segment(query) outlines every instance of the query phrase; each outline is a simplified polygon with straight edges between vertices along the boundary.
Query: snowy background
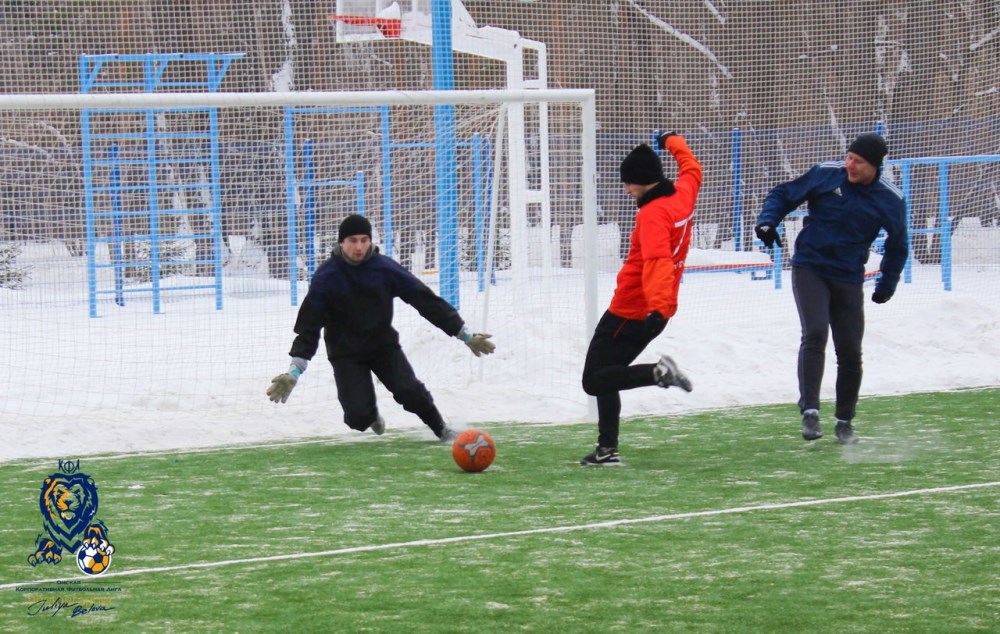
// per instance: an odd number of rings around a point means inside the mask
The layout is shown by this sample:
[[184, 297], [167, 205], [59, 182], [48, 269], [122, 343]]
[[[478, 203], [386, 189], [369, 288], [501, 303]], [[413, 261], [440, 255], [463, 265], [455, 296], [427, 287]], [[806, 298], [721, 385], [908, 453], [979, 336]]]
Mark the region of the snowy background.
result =
[[[211, 297], [183, 297], [165, 302], [163, 314], [153, 315], [149, 299], [129, 298], [124, 309], [103, 301], [97, 319], [87, 316], [85, 262], [48, 247], [27, 248], [21, 260], [33, 266], [31, 287], [23, 291], [0, 289], [0, 388], [5, 396], [0, 406], [1, 462], [30, 457], [72, 457], [96, 453], [152, 451], [309, 438], [375, 439], [344, 426], [330, 368], [320, 350], [286, 405], [273, 405], [264, 394], [272, 377], [285, 370], [297, 308], [289, 303], [288, 282], [248, 277], [226, 278], [225, 308], [218, 312]], [[484, 422], [593, 423], [579, 377], [590, 336], [584, 320], [582, 276], [569, 271], [553, 285], [533, 285], [521, 295], [502, 282], [492, 289], [488, 309], [470, 281], [461, 311], [472, 328], [491, 332], [498, 347], [496, 354], [476, 360], [462, 343], [429, 326], [408, 307], [400, 304], [396, 320], [408, 356], [447, 420], [458, 429]], [[782, 289], [744, 273], [688, 273], [683, 280], [679, 313], [639, 359], [651, 363], [661, 351], [672, 355], [693, 380], [694, 392], [645, 388], [623, 393], [623, 416], [665, 416], [690, 411], [786, 402], [788, 419], [775, 422], [798, 427], [796, 363], [799, 327], [787, 270]], [[866, 302], [865, 373], [861, 396], [1000, 385], [1000, 272], [996, 263], [1000, 228], [955, 233], [955, 265], [952, 291], [943, 290], [940, 266], [914, 265], [912, 284], [901, 283], [893, 300], [881, 306]], [[380, 407], [391, 432], [431, 440], [431, 432], [378, 385]], [[604, 310], [612, 294], [617, 262], [609, 262], [599, 281], [598, 313]], [[688, 265], [720, 263], [734, 254], [694, 251]], [[831, 343], [822, 398], [832, 399], [835, 370]], [[865, 408], [862, 400], [855, 423], [864, 435]], [[738, 422], [739, 412], [727, 412], [725, 417]]]

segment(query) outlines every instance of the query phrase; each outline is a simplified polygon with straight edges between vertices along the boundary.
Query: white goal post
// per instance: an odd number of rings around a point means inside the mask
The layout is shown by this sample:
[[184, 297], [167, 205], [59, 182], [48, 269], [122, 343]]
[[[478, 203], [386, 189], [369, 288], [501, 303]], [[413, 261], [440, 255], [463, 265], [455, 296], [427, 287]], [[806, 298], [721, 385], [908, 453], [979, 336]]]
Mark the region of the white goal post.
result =
[[[24, 199], [58, 217], [52, 230], [20, 241], [20, 264], [30, 270], [20, 290], [0, 289], [5, 324], [0, 331], [12, 360], [32, 358], [40, 365], [31, 372], [9, 377], [2, 414], [24, 420], [96, 420], [125, 415], [137, 425], [196, 425], [208, 420], [236, 423], [249, 416], [279, 422], [289, 416], [317, 418], [317, 432], [340, 423], [335, 389], [322, 349], [288, 405], [275, 409], [262, 393], [271, 375], [284, 367], [297, 308], [314, 267], [327, 256], [338, 220], [357, 210], [372, 218], [376, 244], [444, 295], [448, 262], [455, 263], [454, 301], [471, 327], [494, 333], [499, 353], [487, 361], [475, 359], [402, 305], [395, 322], [417, 374], [433, 390], [463, 391], [480, 384], [543, 400], [554, 384], [578, 384], [583, 354], [598, 317], [598, 220], [596, 182], [596, 113], [594, 90], [526, 89], [521, 90], [356, 92], [0, 94], [0, 128], [5, 139], [34, 157], [0, 165], [0, 187], [24, 190]], [[504, 125], [509, 104], [545, 104], [553, 165], [553, 215], [512, 203]], [[452, 144], [454, 181], [450, 195], [460, 220], [450, 219], [455, 245], [445, 245], [439, 211], [440, 135]], [[61, 197], [65, 183], [48, 175], [67, 172], [84, 195]], [[588, 416], [588, 398], [580, 391], [580, 417]], [[37, 330], [48, 333], [39, 355]], [[472, 419], [489, 420], [489, 413], [469, 412]], [[520, 168], [532, 175], [531, 155]], [[202, 134], [209, 120], [217, 134]], [[198, 367], [214, 368], [208, 377]]]

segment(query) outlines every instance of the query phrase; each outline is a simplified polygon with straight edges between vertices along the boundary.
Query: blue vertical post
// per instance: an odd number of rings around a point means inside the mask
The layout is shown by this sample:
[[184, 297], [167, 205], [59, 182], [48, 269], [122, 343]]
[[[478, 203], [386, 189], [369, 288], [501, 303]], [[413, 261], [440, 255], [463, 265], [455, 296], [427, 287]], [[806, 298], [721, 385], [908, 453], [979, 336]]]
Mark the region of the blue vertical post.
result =
[[89, 314], [91, 318], [97, 318], [96, 244], [96, 238], [92, 155], [91, 151], [92, 145], [90, 126], [90, 112], [86, 109], [81, 111], [81, 129], [86, 225], [87, 251]]
[[285, 107], [285, 152], [286, 174], [286, 205], [288, 216], [287, 226], [290, 288], [291, 306], [297, 305], [298, 288], [297, 277], [294, 273], [296, 267], [297, 257], [295, 211], [296, 213], [295, 179], [295, 165], [293, 111], [292, 107]]
[[911, 164], [907, 162], [901, 165], [901, 186], [904, 197], [906, 210], [906, 227], [910, 233], [909, 238], [909, 253], [904, 268], [904, 282], [908, 284], [912, 282], [912, 264], [914, 257], [912, 215], [911, 190]]
[[732, 141], [733, 189], [733, 234], [735, 249], [736, 252], [742, 251], [743, 243], [742, 197], [741, 194], [742, 166], [741, 161], [741, 130], [734, 127]]
[[360, 170], [356, 172], [355, 182], [356, 196], [356, 209], [358, 214], [364, 216], [366, 215], [365, 202], [365, 186], [364, 171]]
[[939, 222], [941, 261], [941, 271], [944, 290], [951, 291], [952, 250], [951, 245], [952, 241], [951, 222], [948, 216], [949, 198], [948, 165], [945, 161], [939, 164]]
[[209, 113], [210, 126], [211, 182], [210, 188], [211, 194], [211, 213], [213, 252], [213, 264], [215, 283], [216, 310], [223, 309], [223, 286], [222, 282], [223, 264], [223, 256], [222, 215], [221, 172], [219, 158], [218, 108], [210, 108]]
[[387, 256], [393, 257], [394, 249], [394, 222], [391, 187], [391, 135], [389, 106], [383, 105], [381, 111], [382, 143], [382, 176], [383, 198], [383, 244]]
[[152, 110], [146, 110], [146, 142], [148, 173], [148, 193], [150, 236], [150, 268], [151, 274], [154, 314], [161, 314], [160, 260], [159, 198], [158, 175], [158, 160], [156, 148], [156, 141], [155, 124], [156, 112]]
[[483, 291], [485, 287], [485, 259], [483, 230], [484, 226], [484, 184], [482, 151], [483, 153], [483, 143], [480, 133], [475, 133], [472, 139], [473, 181], [474, 195], [474, 228], [475, 234], [474, 238], [476, 258], [476, 267], [478, 279], [478, 291]]
[[[457, 164], [455, 120], [455, 106], [451, 104], [442, 104], [434, 106], [436, 166], [436, 191], [438, 238], [438, 251], [440, 262], [440, 295], [456, 308], [460, 308], [459, 301], [459, 278], [457, 180]], [[451, 0], [432, 0], [432, 49], [433, 89], [438, 90], [454, 90], [454, 79]]]
[[119, 306], [124, 306], [124, 271], [122, 266], [123, 262], [122, 225], [121, 183], [120, 168], [118, 161], [119, 147], [113, 143], [109, 148], [110, 171], [109, 175], [110, 199], [113, 216], [113, 241], [110, 246], [110, 254], [114, 265], [115, 293], [115, 303]]
[[[494, 166], [493, 159], [494, 153], [491, 140], [488, 135], [485, 139], [484, 155], [485, 159], [484, 172], [485, 190], [484, 194], [485, 220], [482, 234], [483, 240], [483, 250], [484, 256], [488, 254], [490, 247], [489, 241], [492, 237], [493, 221], [492, 207], [494, 180]], [[489, 283], [496, 285], [496, 268], [492, 262], [487, 262], [491, 273]], [[482, 286], [479, 290], [486, 290]]]
[[783, 248], [775, 243], [772, 256], [774, 260], [774, 270], [773, 268], [774, 285], [776, 290], [780, 290], [782, 287], [783, 261]]
[[303, 144], [304, 215], [305, 233], [305, 243], [304, 247], [306, 262], [307, 277], [311, 280], [315, 267], [315, 199], [314, 172], [314, 146], [311, 139], [306, 139]]

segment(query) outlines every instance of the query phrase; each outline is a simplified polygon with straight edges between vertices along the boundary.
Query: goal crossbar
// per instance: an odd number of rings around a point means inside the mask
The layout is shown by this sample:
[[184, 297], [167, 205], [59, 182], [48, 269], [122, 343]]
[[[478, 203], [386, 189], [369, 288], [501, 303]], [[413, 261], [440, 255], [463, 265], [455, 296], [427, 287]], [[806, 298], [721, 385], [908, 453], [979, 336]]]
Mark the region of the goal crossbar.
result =
[[102, 93], [94, 94], [66, 93], [0, 94], [0, 110], [21, 109], [104, 109], [234, 107], [329, 106], [388, 105], [420, 105], [507, 103], [578, 102], [585, 111], [594, 107], [595, 91], [591, 89], [523, 89], [519, 90], [480, 90], [339, 92], [329, 91], [303, 92], [185, 93]]
[[[580, 191], [583, 216], [583, 247], [586, 253], [596, 253], [598, 238], [596, 172], [596, 94], [594, 89], [545, 89], [405, 91], [355, 91], [200, 93], [179, 92], [167, 93], [64, 93], [0, 94], [0, 110], [131, 110], [201, 108], [273, 107], [343, 107], [381, 105], [397, 106], [465, 104], [579, 103], [581, 122], [581, 176]], [[584, 300], [585, 323], [589, 333], [597, 323], [597, 268], [589, 258], [585, 264]]]

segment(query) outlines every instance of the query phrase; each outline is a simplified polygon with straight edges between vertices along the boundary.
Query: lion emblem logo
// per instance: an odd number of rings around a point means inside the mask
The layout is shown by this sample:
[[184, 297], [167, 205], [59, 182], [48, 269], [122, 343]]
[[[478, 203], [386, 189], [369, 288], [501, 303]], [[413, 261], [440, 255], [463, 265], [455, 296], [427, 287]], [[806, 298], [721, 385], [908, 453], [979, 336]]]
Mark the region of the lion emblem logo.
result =
[[58, 564], [62, 559], [63, 551], [78, 552], [90, 561], [96, 557], [102, 564], [97, 572], [90, 572], [95, 566], [79, 566], [86, 574], [99, 574], [107, 569], [114, 546], [107, 541], [108, 530], [104, 523], [96, 519], [99, 501], [97, 487], [93, 479], [79, 470], [79, 459], [75, 462], [59, 460], [59, 471], [46, 478], [42, 485], [39, 500], [44, 532], [37, 535], [35, 552], [28, 556], [28, 562], [33, 566], [43, 563]]

